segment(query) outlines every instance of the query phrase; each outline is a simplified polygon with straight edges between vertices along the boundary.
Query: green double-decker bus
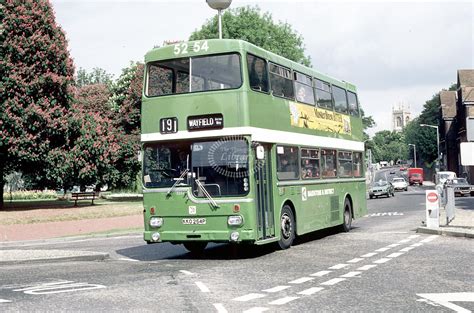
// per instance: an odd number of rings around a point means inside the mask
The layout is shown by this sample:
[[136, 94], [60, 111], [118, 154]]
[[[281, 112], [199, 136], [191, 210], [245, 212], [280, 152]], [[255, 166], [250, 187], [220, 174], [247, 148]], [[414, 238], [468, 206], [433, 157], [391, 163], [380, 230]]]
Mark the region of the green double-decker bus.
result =
[[145, 226], [144, 239], [147, 243], [169, 242], [183, 245], [191, 252], [201, 252], [209, 242], [265, 244], [275, 242], [283, 249], [289, 248], [296, 236], [338, 225], [345, 231], [350, 231], [352, 219], [366, 214], [366, 191], [363, 155], [363, 129], [355, 85], [332, 78], [244, 41], [236, 40], [204, 40], [178, 43], [154, 49], [147, 53], [142, 104], [141, 140], [142, 144], [144, 213]]

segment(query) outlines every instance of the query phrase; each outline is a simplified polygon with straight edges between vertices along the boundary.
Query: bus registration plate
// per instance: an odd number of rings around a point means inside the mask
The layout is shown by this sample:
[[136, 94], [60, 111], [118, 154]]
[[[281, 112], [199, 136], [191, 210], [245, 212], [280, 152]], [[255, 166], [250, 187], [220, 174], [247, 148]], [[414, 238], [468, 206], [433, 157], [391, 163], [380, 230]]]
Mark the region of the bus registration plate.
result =
[[182, 221], [183, 224], [190, 225], [202, 225], [206, 224], [206, 218], [183, 218]]

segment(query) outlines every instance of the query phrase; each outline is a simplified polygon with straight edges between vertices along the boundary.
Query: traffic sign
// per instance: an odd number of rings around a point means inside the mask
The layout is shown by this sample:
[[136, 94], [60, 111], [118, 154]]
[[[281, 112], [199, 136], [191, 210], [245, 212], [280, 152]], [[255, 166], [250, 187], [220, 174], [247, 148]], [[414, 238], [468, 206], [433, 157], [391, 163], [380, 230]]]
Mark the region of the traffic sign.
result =
[[431, 192], [427, 194], [427, 199], [428, 201], [433, 203], [437, 201], [438, 201], [438, 197], [437, 193], [433, 192]]

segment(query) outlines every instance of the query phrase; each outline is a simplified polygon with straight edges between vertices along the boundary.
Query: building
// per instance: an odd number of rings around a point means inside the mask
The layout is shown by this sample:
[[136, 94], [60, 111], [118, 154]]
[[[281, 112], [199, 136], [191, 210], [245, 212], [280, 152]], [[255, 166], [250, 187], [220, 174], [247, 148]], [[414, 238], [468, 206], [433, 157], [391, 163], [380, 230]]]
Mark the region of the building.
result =
[[405, 106], [405, 105], [401, 103], [396, 107], [392, 107], [392, 128], [393, 130], [398, 132], [403, 130], [411, 119], [411, 115], [409, 106]]
[[457, 86], [456, 91], [442, 91], [440, 94], [441, 111], [440, 130], [440, 151], [443, 155], [443, 159], [444, 169], [456, 172], [458, 176], [467, 177], [470, 182], [474, 184], [474, 166], [464, 166], [461, 164], [460, 151], [460, 143], [467, 142], [466, 121], [467, 118], [474, 118], [474, 69], [468, 69], [464, 70], [458, 70], [457, 75]]

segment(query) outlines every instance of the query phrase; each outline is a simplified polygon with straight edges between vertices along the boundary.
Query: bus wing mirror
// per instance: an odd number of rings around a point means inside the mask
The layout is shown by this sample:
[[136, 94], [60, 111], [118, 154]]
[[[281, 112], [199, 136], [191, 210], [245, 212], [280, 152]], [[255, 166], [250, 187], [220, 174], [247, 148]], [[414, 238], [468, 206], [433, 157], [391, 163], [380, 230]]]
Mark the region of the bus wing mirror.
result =
[[260, 145], [256, 147], [256, 158], [259, 160], [263, 160], [265, 156], [264, 149], [264, 147]]

